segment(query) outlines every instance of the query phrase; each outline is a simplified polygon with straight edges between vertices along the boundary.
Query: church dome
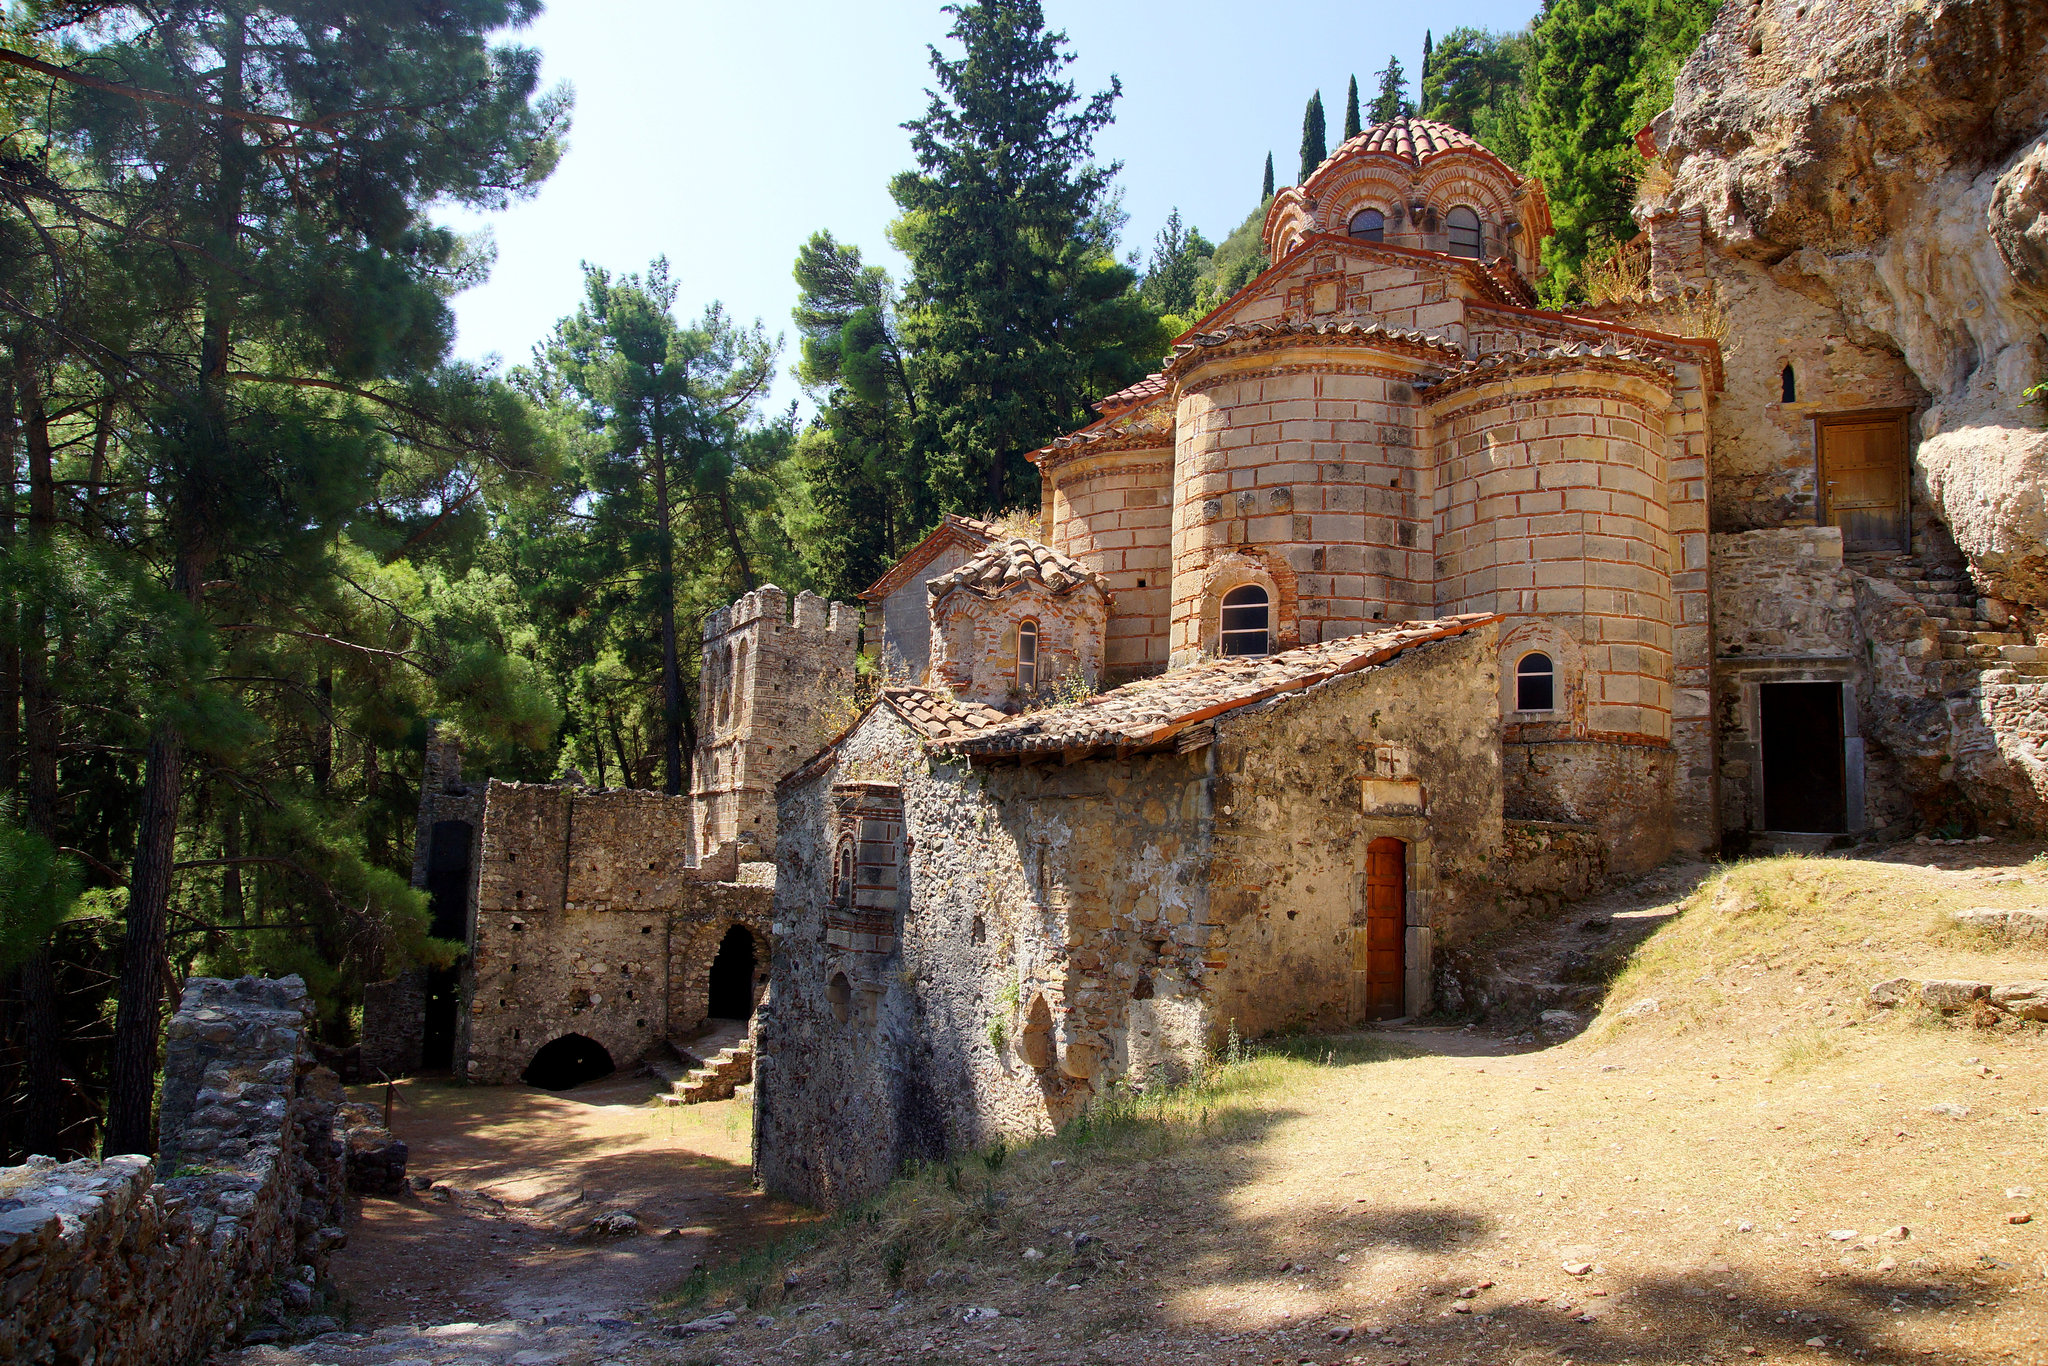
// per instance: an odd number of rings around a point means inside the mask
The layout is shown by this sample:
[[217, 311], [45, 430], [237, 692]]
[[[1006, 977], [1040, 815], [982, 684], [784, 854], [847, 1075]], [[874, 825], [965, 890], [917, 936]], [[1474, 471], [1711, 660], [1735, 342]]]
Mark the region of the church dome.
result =
[[1541, 270], [1538, 245], [1551, 226], [1540, 185], [1523, 177], [1469, 134], [1438, 120], [1403, 117], [1371, 125], [1340, 145], [1302, 184], [1281, 190], [1268, 210], [1264, 238], [1270, 259], [1276, 262], [1312, 235], [1326, 234], [1486, 260], [1506, 257], [1519, 272], [1532, 277]]

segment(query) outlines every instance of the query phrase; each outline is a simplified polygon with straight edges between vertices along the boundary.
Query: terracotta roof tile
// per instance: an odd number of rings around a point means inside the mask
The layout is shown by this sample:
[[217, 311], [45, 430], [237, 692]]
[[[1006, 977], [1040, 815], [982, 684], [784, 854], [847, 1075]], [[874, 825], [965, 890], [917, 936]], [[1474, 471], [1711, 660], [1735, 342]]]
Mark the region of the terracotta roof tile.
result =
[[922, 687], [893, 687], [882, 690], [882, 700], [926, 740], [966, 737], [1009, 719], [1005, 713], [978, 703], [958, 700], [946, 692]]
[[1322, 337], [1393, 345], [1404, 349], [1424, 351], [1452, 361], [1462, 360], [1463, 352], [1457, 344], [1426, 332], [1388, 327], [1375, 322], [1346, 321], [1302, 322], [1270, 320], [1250, 323], [1232, 323], [1216, 330], [1194, 334], [1173, 348], [1168, 357], [1167, 370], [1171, 372], [1196, 353], [1237, 342]]
[[1106, 580], [1082, 564], [1041, 543], [1017, 536], [996, 541], [961, 567], [926, 582], [931, 598], [937, 600], [957, 588], [965, 588], [989, 599], [1027, 583], [1036, 582], [1059, 596], [1091, 583], [1107, 595]]
[[1156, 397], [1168, 390], [1170, 386], [1162, 373], [1155, 372], [1126, 388], [1106, 396], [1091, 406], [1099, 413], [1106, 413], [1131, 407]]
[[1001, 534], [991, 522], [949, 513], [944, 515], [940, 524], [909, 550], [874, 583], [858, 595], [863, 601], [878, 601], [892, 593], [945, 550], [955, 546], [974, 548], [985, 546]]
[[1596, 345], [1580, 342], [1494, 352], [1479, 356], [1434, 385], [1417, 385], [1434, 396], [1509, 373], [1537, 373], [1592, 364], [1632, 368], [1651, 373], [1668, 384], [1677, 376], [1672, 364], [1652, 354], [1610, 341]]
[[1389, 661], [1410, 648], [1455, 636], [1499, 618], [1486, 614], [1472, 614], [1436, 620], [1402, 623], [1372, 632], [1267, 656], [1217, 659], [1129, 683], [1079, 703], [1002, 719], [965, 735], [934, 741], [934, 749], [976, 757], [1103, 748], [1140, 749], [1161, 745], [1186, 728], [1234, 709]]

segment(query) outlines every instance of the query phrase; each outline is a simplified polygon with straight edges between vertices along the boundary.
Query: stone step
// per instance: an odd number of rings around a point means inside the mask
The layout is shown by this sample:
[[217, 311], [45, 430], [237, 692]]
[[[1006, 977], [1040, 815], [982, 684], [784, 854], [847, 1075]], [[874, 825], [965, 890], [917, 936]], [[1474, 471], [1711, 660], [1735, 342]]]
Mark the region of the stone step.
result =
[[1939, 633], [1943, 644], [1959, 644], [1993, 646], [2012, 646], [2025, 644], [2024, 636], [2018, 633], [1993, 630], [1960, 630], [1944, 629]]
[[1963, 644], [1944, 641], [1942, 646], [1943, 658], [1947, 660], [1999, 661], [1998, 646], [1988, 644]]
[[2031, 664], [2048, 662], [2048, 645], [2009, 644], [2000, 647], [2000, 657], [2011, 663], [2019, 664], [2024, 663]]

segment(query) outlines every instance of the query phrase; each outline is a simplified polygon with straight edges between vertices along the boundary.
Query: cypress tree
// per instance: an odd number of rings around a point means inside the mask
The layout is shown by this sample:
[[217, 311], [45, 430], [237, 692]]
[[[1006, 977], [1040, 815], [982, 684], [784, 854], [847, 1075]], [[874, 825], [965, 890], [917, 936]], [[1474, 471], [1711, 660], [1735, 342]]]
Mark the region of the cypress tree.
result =
[[1418, 78], [1419, 97], [1416, 103], [1417, 112], [1427, 118], [1431, 97], [1434, 54], [1433, 31], [1426, 29], [1423, 56]]
[[1362, 131], [1358, 86], [1355, 74], [1350, 77], [1347, 95], [1343, 140], [1347, 142]]
[[1275, 192], [1275, 176], [1273, 158], [1270, 150], [1265, 159], [1261, 196], [1261, 202], [1271, 199]]
[[1305, 110], [1300, 155], [1300, 174], [1298, 183], [1305, 183], [1328, 156], [1324, 109], [1319, 90], [1311, 98]]
[[1168, 337], [1154, 312], [1138, 297], [1135, 272], [1117, 261], [1110, 183], [1119, 166], [1095, 162], [1092, 138], [1110, 122], [1120, 83], [1084, 100], [1061, 74], [1073, 60], [1063, 33], [1047, 30], [1039, 0], [986, 0], [949, 7], [959, 59], [931, 51], [936, 87], [924, 116], [907, 124], [919, 168], [896, 176], [890, 190], [902, 213], [891, 232], [910, 263], [901, 327], [919, 382], [914, 442], [924, 456], [940, 510], [996, 511], [1037, 500], [1036, 473], [1024, 454], [1085, 421], [1089, 401], [1141, 378], [1163, 353]]
[[1405, 72], [1397, 56], [1390, 56], [1388, 65], [1377, 74], [1378, 90], [1370, 110], [1370, 117], [1374, 123], [1386, 123], [1413, 113], [1413, 106], [1408, 102], [1405, 92]]

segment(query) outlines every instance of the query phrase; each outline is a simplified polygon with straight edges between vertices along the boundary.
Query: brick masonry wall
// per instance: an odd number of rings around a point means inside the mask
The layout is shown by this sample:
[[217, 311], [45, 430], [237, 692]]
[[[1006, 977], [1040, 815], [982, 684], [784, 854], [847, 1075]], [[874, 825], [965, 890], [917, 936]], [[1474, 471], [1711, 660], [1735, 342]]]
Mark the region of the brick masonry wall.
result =
[[1177, 415], [1170, 660], [1179, 666], [1216, 650], [1215, 616], [1222, 591], [1250, 578], [1232, 568], [1240, 564], [1276, 593], [1276, 649], [1355, 634], [1377, 621], [1418, 619], [1430, 615], [1434, 581], [1430, 542], [1428, 464], [1422, 452], [1412, 380], [1426, 373], [1420, 363], [1402, 354], [1301, 345], [1282, 353], [1218, 356], [1181, 375]]
[[[931, 677], [963, 699], [1010, 711], [1021, 709], [1069, 678], [1100, 684], [1104, 670], [1103, 649], [1109, 615], [1109, 602], [1101, 591], [1087, 583], [1059, 595], [1036, 583], [1026, 582], [991, 600], [965, 588], [956, 588], [933, 607], [937, 625]], [[1018, 668], [1019, 628], [1026, 619], [1038, 623], [1037, 687], [1028, 692], [1020, 686]]]
[[302, 980], [190, 979], [168, 1031], [160, 1118], [161, 1158], [132, 1155], [59, 1164], [43, 1157], [0, 1174], [0, 1361], [38, 1365], [146, 1366], [197, 1359], [212, 1342], [233, 1331], [274, 1293], [272, 1279], [300, 1267], [316, 1277], [342, 1240], [342, 1143], [336, 1140], [331, 1074], [315, 1072], [308, 1042], [314, 1010]]
[[[1481, 630], [1221, 721], [1216, 742], [1189, 753], [973, 768], [928, 757], [895, 714], [879, 708], [847, 739], [830, 765], [783, 790], [772, 991], [758, 1023], [755, 1171], [769, 1189], [815, 1204], [841, 1204], [877, 1189], [909, 1158], [931, 1158], [1056, 1125], [1115, 1078], [1141, 1086], [1185, 1076], [1236, 1019], [1243, 1033], [1355, 1021], [1361, 1010], [1357, 949], [1365, 842], [1383, 833], [1413, 841], [1410, 918], [1425, 1009], [1430, 941], [1456, 942], [1491, 902], [1480, 881], [1500, 820], [1491, 641]], [[909, 874], [883, 932], [835, 943], [829, 934], [841, 793], [876, 783], [900, 793]], [[1362, 800], [1363, 780], [1383, 745], [1400, 749], [1428, 804]]]
[[637, 1062], [666, 1041], [684, 1039], [703, 1022], [706, 973], [725, 933], [737, 924], [756, 936], [756, 963], [766, 968], [771, 889], [732, 882], [737, 869], [689, 865], [690, 799], [640, 791], [592, 791], [556, 785], [509, 784], [493, 780], [487, 791], [457, 1072], [471, 1082], [502, 1083], [518, 1079], [542, 1045], [575, 1033], [601, 1044], [619, 1067]]
[[1051, 546], [1106, 577], [1113, 594], [1104, 646], [1104, 667], [1108, 677], [1117, 682], [1163, 669], [1166, 665], [1172, 568], [1173, 454], [1170, 444], [1151, 449], [1122, 451], [1041, 465]]

